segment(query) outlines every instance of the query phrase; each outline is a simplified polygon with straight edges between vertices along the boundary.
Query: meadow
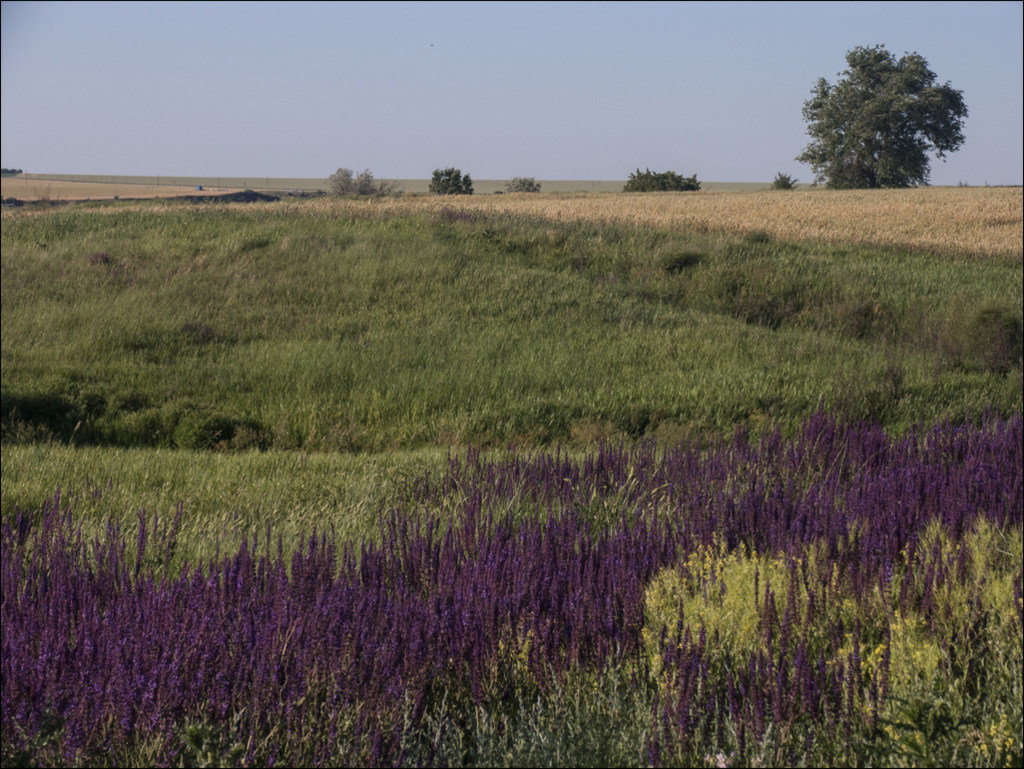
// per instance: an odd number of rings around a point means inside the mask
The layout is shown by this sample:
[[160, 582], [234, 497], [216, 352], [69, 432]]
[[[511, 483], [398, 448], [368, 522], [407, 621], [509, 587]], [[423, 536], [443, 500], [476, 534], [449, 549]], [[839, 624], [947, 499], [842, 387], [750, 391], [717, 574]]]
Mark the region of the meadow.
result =
[[124, 201], [2, 211], [2, 369], [3, 763], [550, 765], [1021, 765], [1022, 292], [1022, 197], [1019, 189], [923, 189], [852, 194], [821, 191], [312, 199], [249, 204]]

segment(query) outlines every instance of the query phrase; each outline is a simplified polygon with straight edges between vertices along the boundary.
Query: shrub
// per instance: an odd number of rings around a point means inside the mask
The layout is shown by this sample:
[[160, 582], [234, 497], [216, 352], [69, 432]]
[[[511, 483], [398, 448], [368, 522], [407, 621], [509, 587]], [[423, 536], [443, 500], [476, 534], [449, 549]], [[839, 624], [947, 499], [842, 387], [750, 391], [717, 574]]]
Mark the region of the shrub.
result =
[[641, 173], [638, 168], [630, 177], [623, 189], [624, 192], [667, 191], [698, 191], [701, 185], [695, 174], [689, 177], [685, 177], [672, 171], [660, 172], [653, 172], [648, 169]]
[[355, 176], [352, 170], [347, 168], [340, 168], [328, 178], [330, 193], [337, 196], [382, 196], [394, 192], [396, 184], [392, 181], [375, 179], [371, 171], [367, 169]]
[[710, 545], [698, 547], [678, 566], [665, 568], [651, 581], [644, 594], [644, 625], [641, 638], [655, 678], [659, 678], [663, 670], [662, 633], [670, 640], [677, 636], [683, 622], [695, 629], [703, 628], [714, 640], [719, 656], [745, 660], [762, 642], [756, 591], [768, 583], [774, 585], [778, 593], [787, 594], [788, 574], [784, 560], [780, 558], [771, 559], [748, 553], [742, 548], [729, 552], [720, 541]]
[[661, 267], [666, 274], [678, 274], [701, 263], [704, 258], [704, 254], [693, 251], [683, 251], [665, 254], [661, 259]]
[[347, 168], [340, 168], [328, 177], [329, 190], [331, 194], [341, 196], [353, 194], [354, 188], [354, 183], [353, 172]]
[[773, 182], [771, 188], [775, 190], [791, 190], [796, 189], [797, 179], [779, 171]]
[[719, 309], [750, 324], [776, 330], [786, 322], [797, 316], [808, 306], [813, 306], [817, 299], [813, 285], [800, 276], [786, 273], [779, 273], [766, 266], [747, 268], [732, 266], [711, 277], [709, 284], [709, 293]]
[[189, 322], [182, 326], [180, 332], [182, 336], [190, 342], [197, 343], [213, 342], [221, 340], [222, 336], [214, 329], [210, 326], [199, 322]]
[[831, 328], [856, 339], [866, 339], [879, 328], [888, 311], [879, 301], [867, 296], [855, 296], [840, 300], [830, 306], [822, 306], [821, 328]]
[[515, 177], [506, 184], [506, 191], [510, 193], [533, 193], [541, 191], [541, 185], [532, 177]]
[[176, 427], [174, 435], [175, 444], [181, 449], [201, 450], [221, 447], [226, 448], [234, 437], [237, 426], [235, 421], [222, 415], [193, 412], [183, 416]]
[[471, 211], [461, 211], [447, 206], [443, 206], [436, 212], [437, 219], [445, 223], [472, 221], [474, 217]]
[[449, 167], [443, 170], [435, 169], [433, 173], [429, 189], [432, 193], [441, 195], [468, 194], [473, 194], [472, 181], [468, 172], [464, 177], [458, 168]]
[[1022, 354], [1022, 319], [1007, 306], [990, 304], [981, 308], [971, 321], [968, 335], [972, 353], [986, 369], [1000, 373], [1005, 373], [1015, 367], [1021, 366]]

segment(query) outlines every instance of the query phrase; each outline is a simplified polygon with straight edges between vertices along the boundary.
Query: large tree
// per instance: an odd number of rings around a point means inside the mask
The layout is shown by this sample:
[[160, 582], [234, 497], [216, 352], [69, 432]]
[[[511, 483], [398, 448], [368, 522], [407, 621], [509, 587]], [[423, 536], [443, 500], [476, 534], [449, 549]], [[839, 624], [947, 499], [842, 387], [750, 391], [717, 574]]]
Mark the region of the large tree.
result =
[[915, 52], [897, 59], [882, 46], [854, 48], [845, 55], [848, 66], [834, 85], [820, 78], [802, 109], [812, 141], [796, 159], [811, 166], [818, 181], [832, 188], [867, 188], [916, 186], [929, 183], [929, 150], [941, 159], [964, 143], [963, 122], [968, 113], [961, 91], [952, 88], [949, 82], [939, 85], [926, 60]]

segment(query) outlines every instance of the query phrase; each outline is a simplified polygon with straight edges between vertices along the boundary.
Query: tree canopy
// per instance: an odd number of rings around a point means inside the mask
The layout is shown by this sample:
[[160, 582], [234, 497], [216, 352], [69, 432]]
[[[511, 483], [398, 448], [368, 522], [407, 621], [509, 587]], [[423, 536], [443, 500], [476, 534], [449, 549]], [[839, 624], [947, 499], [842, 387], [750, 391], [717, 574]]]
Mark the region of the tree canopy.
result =
[[354, 175], [352, 170], [347, 168], [340, 168], [328, 178], [328, 184], [331, 194], [341, 196], [382, 196], [394, 192], [397, 185], [392, 181], [375, 179], [370, 169], [366, 169], [358, 175]]
[[429, 189], [433, 194], [473, 194], [472, 180], [470, 174], [463, 175], [460, 169], [451, 167], [444, 169], [434, 169]]
[[537, 182], [533, 177], [513, 177], [506, 185], [506, 191], [510, 193], [536, 193], [541, 191], [541, 184]]
[[839, 189], [915, 186], [928, 183], [930, 170], [928, 152], [932, 150], [939, 159], [959, 148], [964, 141], [963, 123], [968, 113], [961, 91], [954, 89], [949, 82], [939, 85], [926, 60], [916, 53], [908, 53], [897, 60], [884, 46], [854, 48], [845, 55], [848, 66], [834, 85], [820, 77], [802, 111], [812, 141], [796, 159], [811, 166], [818, 182]]
[[653, 172], [649, 168], [642, 172], [638, 169], [630, 175], [623, 189], [624, 192], [669, 191], [698, 191], [701, 185], [695, 174], [689, 177], [683, 176], [673, 171]]

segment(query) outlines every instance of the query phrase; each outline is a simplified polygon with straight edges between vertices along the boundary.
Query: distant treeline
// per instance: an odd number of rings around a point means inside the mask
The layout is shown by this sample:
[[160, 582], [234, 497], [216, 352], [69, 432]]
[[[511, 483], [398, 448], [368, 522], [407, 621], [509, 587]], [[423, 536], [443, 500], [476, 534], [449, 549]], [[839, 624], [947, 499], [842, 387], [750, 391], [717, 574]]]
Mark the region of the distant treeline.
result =
[[24, 172], [20, 169], [14, 169], [2, 168], [0, 171], [0, 176], [6, 177], [9, 176], [14, 176], [22, 174]]

